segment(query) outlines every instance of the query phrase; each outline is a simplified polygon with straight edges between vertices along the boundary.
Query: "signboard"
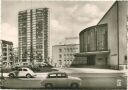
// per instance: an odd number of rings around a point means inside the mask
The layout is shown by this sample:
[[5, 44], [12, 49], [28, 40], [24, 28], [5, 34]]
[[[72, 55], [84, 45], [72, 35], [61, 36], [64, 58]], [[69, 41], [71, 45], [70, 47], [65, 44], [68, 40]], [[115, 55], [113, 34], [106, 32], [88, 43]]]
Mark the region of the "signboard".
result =
[[120, 83], [122, 83], [121, 79], [117, 79], [117, 85], [118, 87], [121, 86], [123, 85]]

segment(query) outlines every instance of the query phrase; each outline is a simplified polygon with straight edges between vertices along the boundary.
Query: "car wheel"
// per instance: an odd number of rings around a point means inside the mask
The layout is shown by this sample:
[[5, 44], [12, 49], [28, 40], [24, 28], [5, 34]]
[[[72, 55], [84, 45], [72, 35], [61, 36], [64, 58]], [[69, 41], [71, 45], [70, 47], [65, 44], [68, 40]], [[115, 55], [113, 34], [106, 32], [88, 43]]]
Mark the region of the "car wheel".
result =
[[45, 86], [45, 88], [52, 88], [54, 86], [50, 83], [46, 83]]
[[14, 74], [9, 74], [10, 79], [11, 78], [14, 78]]
[[26, 75], [27, 78], [31, 78], [32, 76], [29, 74]]
[[79, 84], [75, 83], [72, 83], [71, 86], [71, 88], [79, 88]]

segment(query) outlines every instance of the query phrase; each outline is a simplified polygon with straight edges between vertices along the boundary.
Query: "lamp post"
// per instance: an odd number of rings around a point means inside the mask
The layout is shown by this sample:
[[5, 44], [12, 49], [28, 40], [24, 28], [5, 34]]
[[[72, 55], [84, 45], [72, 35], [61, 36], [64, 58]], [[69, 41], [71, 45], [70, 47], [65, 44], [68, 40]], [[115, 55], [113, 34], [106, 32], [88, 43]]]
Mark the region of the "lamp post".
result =
[[127, 54], [125, 57], [125, 63], [126, 67], [125, 67], [127, 70]]

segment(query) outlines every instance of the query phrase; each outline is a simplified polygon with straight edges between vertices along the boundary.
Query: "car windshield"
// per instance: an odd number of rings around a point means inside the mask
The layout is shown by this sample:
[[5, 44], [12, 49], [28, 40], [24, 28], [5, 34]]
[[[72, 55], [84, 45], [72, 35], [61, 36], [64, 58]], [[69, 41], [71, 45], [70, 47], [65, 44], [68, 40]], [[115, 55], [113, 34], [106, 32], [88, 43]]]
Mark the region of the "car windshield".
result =
[[50, 74], [49, 73], [48, 78], [56, 78], [56, 74]]
[[67, 75], [64, 73], [58, 73], [57, 76], [57, 78], [67, 78]]
[[23, 71], [29, 71], [27, 69], [23, 69]]
[[22, 69], [18, 69], [18, 71], [22, 71]]
[[67, 78], [67, 74], [63, 73], [61, 74], [62, 76], [60, 77]]

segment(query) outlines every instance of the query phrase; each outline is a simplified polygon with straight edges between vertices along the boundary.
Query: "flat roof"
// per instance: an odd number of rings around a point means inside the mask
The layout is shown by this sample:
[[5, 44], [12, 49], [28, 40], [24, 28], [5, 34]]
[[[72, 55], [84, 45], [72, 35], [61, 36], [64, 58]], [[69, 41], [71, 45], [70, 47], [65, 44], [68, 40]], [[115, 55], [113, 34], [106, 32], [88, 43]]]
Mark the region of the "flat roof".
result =
[[11, 45], [13, 45], [13, 42], [4, 40], [1, 40], [2, 42], [3, 43]]
[[81, 45], [79, 44], [65, 44], [61, 45], [53, 45], [53, 47], [56, 46], [70, 46], [77, 45]]
[[101, 26], [99, 27], [102, 27], [106, 25], [108, 24], [106, 23], [104, 24], [103, 24], [91, 26], [87, 28], [86, 28], [79, 33], [79, 35], [84, 32], [91, 29]]
[[93, 55], [102, 54], [109, 54], [111, 52], [109, 51], [95, 51], [93, 52], [84, 52], [74, 54], [77, 56], [82, 56], [80, 55], [85, 56]]

